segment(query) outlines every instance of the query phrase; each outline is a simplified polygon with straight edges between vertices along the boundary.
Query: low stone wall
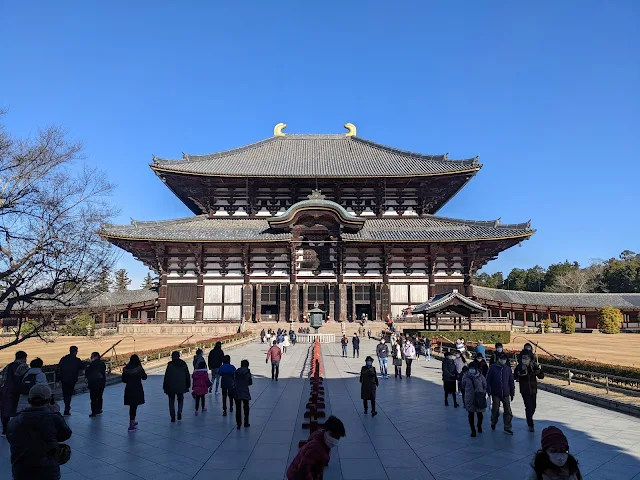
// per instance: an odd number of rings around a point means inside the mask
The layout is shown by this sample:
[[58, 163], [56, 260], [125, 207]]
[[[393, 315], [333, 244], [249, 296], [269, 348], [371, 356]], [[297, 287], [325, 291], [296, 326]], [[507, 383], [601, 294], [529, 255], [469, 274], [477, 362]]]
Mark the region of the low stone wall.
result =
[[125, 335], [160, 335], [164, 334], [171, 335], [206, 335], [210, 336], [223, 335], [231, 335], [237, 333], [240, 327], [240, 323], [226, 324], [210, 324], [198, 323], [188, 324], [171, 323], [153, 324], [120, 324], [118, 327], [118, 334]]

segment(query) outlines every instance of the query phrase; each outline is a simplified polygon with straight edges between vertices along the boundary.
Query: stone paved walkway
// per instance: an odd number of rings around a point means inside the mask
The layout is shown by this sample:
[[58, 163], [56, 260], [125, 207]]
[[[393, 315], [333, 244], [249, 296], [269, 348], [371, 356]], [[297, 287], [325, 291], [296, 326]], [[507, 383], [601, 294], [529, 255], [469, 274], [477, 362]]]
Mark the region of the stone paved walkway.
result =
[[[414, 378], [382, 380], [378, 393], [378, 417], [363, 415], [358, 377], [365, 356], [374, 351], [375, 343], [364, 340], [360, 359], [342, 358], [339, 345], [323, 345], [327, 411], [340, 417], [345, 423], [347, 435], [333, 453], [331, 463], [325, 472], [326, 480], [425, 479], [521, 479], [540, 441], [540, 430], [551, 423], [559, 426], [569, 438], [571, 450], [577, 456], [586, 479], [623, 480], [640, 479], [640, 420], [543, 392], [539, 393], [535, 435], [527, 432], [521, 398], [517, 395], [514, 405], [514, 436], [507, 436], [501, 430], [491, 431], [485, 415], [485, 432], [475, 439], [469, 437], [466, 412], [443, 406], [439, 361], [414, 361]], [[250, 429], [235, 430], [234, 416], [221, 416], [221, 396], [207, 395], [209, 411], [197, 417], [193, 416], [193, 400], [188, 396], [183, 420], [173, 424], [169, 422], [166, 397], [162, 393], [162, 371], [153, 371], [145, 385], [147, 403], [139, 409], [139, 431], [127, 433], [128, 411], [122, 404], [123, 385], [109, 387], [105, 394], [105, 414], [95, 419], [88, 418], [88, 394], [74, 397], [69, 423], [74, 433], [69, 442], [73, 450], [72, 460], [63, 467], [63, 480], [99, 479], [118, 480], [129, 479], [240, 479], [281, 480], [287, 467], [297, 450], [297, 442], [308, 435], [300, 426], [309, 388], [305, 367], [309, 346], [298, 344], [283, 358], [280, 382], [271, 382], [269, 368], [264, 362], [266, 346], [254, 343], [228, 351], [235, 365], [244, 357], [250, 361], [254, 379]], [[6, 439], [0, 441], [0, 479], [10, 478], [9, 454]]]

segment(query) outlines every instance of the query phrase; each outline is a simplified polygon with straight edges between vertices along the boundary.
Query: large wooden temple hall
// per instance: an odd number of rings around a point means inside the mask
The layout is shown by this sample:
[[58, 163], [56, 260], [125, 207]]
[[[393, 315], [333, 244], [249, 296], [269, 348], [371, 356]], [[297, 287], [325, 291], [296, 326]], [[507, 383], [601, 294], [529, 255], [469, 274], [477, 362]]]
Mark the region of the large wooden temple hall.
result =
[[131, 253], [161, 275], [156, 322], [260, 321], [267, 320], [303, 321], [316, 304], [332, 319], [340, 321], [360, 319], [364, 313], [372, 320], [394, 318], [409, 306], [419, 304], [440, 293], [456, 290], [470, 296], [473, 273], [504, 250], [526, 240], [534, 233], [529, 223], [505, 224], [496, 221], [468, 221], [435, 215], [481, 168], [477, 158], [453, 161], [445, 155], [416, 154], [359, 138], [354, 125], [346, 123], [347, 134], [285, 134], [285, 124], [278, 124], [270, 138], [227, 151], [203, 155], [185, 155], [179, 161], [153, 157], [151, 168], [162, 182], [195, 214], [191, 217], [161, 221], [132, 221], [130, 225], [104, 225], [101, 233], [107, 240]]

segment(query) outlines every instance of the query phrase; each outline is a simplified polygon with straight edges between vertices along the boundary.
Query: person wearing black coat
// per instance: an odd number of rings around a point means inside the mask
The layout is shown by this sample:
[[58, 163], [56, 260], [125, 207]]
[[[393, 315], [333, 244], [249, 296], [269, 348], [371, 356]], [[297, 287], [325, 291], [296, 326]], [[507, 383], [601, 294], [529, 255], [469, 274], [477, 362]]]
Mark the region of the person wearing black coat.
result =
[[236, 409], [236, 417], [237, 429], [240, 429], [242, 424], [242, 417], [241, 406], [243, 407], [244, 413], [244, 427], [250, 427], [249, 420], [249, 402], [251, 398], [249, 387], [252, 385], [252, 377], [251, 372], [249, 369], [249, 361], [245, 359], [241, 361], [241, 367], [235, 371], [235, 391], [234, 398]]
[[352, 337], [353, 357], [354, 358], [358, 357], [359, 359], [360, 338], [357, 333], [354, 333], [354, 336]]
[[360, 375], [361, 391], [361, 398], [363, 401], [365, 415], [368, 411], [368, 400], [371, 404], [372, 418], [377, 415], [375, 399], [376, 401], [376, 392], [379, 382], [375, 368], [373, 365], [373, 357], [367, 356], [365, 360], [365, 366], [362, 367]]
[[520, 392], [524, 402], [526, 418], [527, 424], [530, 432], [534, 432], [534, 427], [533, 416], [536, 410], [537, 396], [537, 379], [544, 379], [544, 374], [540, 365], [535, 361], [534, 354], [528, 350], [521, 351], [521, 361], [516, 368], [514, 374], [515, 380], [520, 384]]
[[77, 357], [78, 351], [78, 347], [74, 346], [70, 346], [70, 353], [60, 359], [56, 372], [58, 380], [61, 384], [65, 408], [63, 414], [66, 416], [70, 415], [71, 398], [75, 391], [75, 387], [78, 381], [80, 371], [85, 368], [85, 364]]
[[209, 353], [208, 358], [208, 365], [211, 372], [211, 380], [215, 387], [215, 393], [217, 396], [220, 380], [220, 376], [218, 371], [222, 364], [223, 363], [224, 355], [221, 342], [217, 342], [214, 347]]
[[51, 409], [49, 403], [52, 393], [48, 385], [35, 385], [29, 392], [29, 402], [30, 406], [11, 419], [8, 426], [7, 437], [11, 450], [12, 475], [14, 480], [31, 480], [36, 479], [57, 480], [61, 478], [58, 442], [63, 442], [71, 437], [72, 432], [61, 415]]
[[90, 394], [91, 410], [90, 418], [102, 413], [103, 401], [103, 395], [106, 384], [106, 364], [102, 361], [98, 352], [93, 352], [91, 355], [91, 361], [85, 370], [85, 376], [88, 386]]
[[0, 375], [0, 413], [2, 424], [2, 435], [6, 434], [7, 429], [10, 418], [16, 415], [20, 398], [20, 387], [22, 379], [30, 368], [27, 362], [27, 353], [23, 351], [17, 351], [15, 354], [15, 361], [5, 366]]
[[142, 381], [147, 379], [147, 375], [142, 366], [138, 356], [135, 354], [130, 357], [130, 360], [123, 370], [122, 377], [122, 382], [126, 384], [124, 395], [124, 405], [129, 406], [130, 425], [128, 431], [136, 430], [138, 423], [136, 419], [137, 410], [138, 406], [145, 403], [144, 390], [142, 385]]
[[456, 393], [456, 381], [458, 377], [458, 373], [454, 361], [455, 357], [455, 353], [450, 350], [446, 354], [442, 362], [442, 377], [444, 389], [445, 406], [449, 406], [448, 399], [448, 395], [451, 394], [454, 401], [454, 408], [458, 408]]
[[176, 422], [176, 412], [175, 407], [176, 397], [178, 406], [177, 419], [181, 421], [184, 402], [184, 394], [188, 392], [191, 386], [191, 378], [187, 364], [180, 357], [180, 352], [174, 351], [172, 354], [172, 360], [168, 362], [163, 381], [163, 391], [168, 397], [171, 422]]

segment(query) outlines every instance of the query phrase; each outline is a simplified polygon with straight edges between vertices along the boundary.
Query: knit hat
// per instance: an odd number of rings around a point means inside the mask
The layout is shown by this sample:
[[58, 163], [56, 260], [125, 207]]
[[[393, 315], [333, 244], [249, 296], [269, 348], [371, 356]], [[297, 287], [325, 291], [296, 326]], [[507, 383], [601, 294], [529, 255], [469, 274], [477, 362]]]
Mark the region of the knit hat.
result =
[[176, 360], [180, 358], [180, 352], [178, 351], [173, 351], [171, 355], [172, 360]]
[[30, 390], [28, 395], [28, 399], [30, 403], [42, 404], [48, 402], [52, 396], [52, 392], [49, 385], [38, 384], [33, 386]]
[[554, 426], [550, 426], [542, 430], [541, 441], [541, 445], [543, 450], [545, 451], [552, 447], [564, 451], [569, 451], [569, 446], [568, 441], [566, 437], [560, 429]]

